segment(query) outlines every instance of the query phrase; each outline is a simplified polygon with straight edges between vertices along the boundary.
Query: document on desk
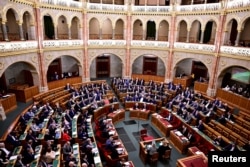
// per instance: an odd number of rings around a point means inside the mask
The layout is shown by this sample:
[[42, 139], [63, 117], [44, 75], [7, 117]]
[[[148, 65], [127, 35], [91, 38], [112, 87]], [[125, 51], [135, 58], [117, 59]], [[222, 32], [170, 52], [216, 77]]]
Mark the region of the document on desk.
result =
[[180, 131], [176, 131], [175, 134], [178, 136], [182, 136], [182, 133]]
[[13, 160], [18, 158], [16, 157], [19, 155], [14, 155], [10, 157], [9, 160]]

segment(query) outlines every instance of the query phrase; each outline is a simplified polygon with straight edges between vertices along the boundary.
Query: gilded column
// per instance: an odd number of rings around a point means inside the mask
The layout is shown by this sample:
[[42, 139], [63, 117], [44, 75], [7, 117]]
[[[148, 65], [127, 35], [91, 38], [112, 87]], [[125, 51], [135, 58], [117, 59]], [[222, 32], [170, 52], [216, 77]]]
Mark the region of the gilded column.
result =
[[[125, 76], [123, 77], [130, 78], [131, 76], [131, 61], [130, 63], [131, 59], [131, 12], [128, 12], [127, 15], [127, 26], [126, 31], [127, 29], [126, 35], [127, 33], [126, 38], [127, 36], [126, 41], [126, 56], [124, 60], [125, 60]], [[129, 7], [131, 7], [130, 5]]]
[[190, 28], [187, 28], [187, 37], [186, 42], [189, 43], [190, 33]]
[[159, 30], [160, 29], [156, 28], [155, 37], [156, 42], [158, 39], [158, 34]]
[[54, 23], [54, 39], [56, 39], [57, 41], [58, 37], [58, 31], [57, 27], [58, 25]]
[[72, 39], [71, 29], [71, 25], [69, 23], [68, 25], [68, 39]]
[[167, 69], [165, 76], [165, 81], [168, 82], [172, 81], [173, 80], [172, 77], [172, 71], [173, 61], [174, 53], [173, 48], [174, 50], [175, 34], [177, 33], [176, 30], [176, 14], [174, 11], [172, 14], [170, 28], [170, 32], [172, 33], [169, 33], [169, 53], [167, 61], [167, 66], [166, 71]]
[[20, 39], [21, 41], [25, 40], [24, 37], [23, 29], [22, 24], [22, 22], [20, 22], [18, 23], [19, 27], [19, 31]]
[[241, 30], [238, 30], [237, 37], [236, 36], [235, 46], [239, 46], [239, 42], [241, 34]]
[[43, 51], [43, 47], [42, 43], [43, 37], [41, 19], [41, 15], [40, 8], [37, 3], [35, 6], [34, 10], [36, 21], [36, 35], [38, 43], [38, 62], [39, 70], [40, 78], [39, 76], [40, 82], [40, 92], [44, 92], [48, 90], [47, 79], [47, 74], [45, 66], [45, 59]]
[[87, 12], [84, 8], [83, 13], [83, 38], [84, 48], [83, 52], [84, 50], [83, 59], [83, 74], [82, 72], [83, 76], [82, 77], [83, 81], [89, 81], [90, 79], [90, 77], [89, 72], [90, 68], [88, 60], [88, 32], [89, 34], [88, 29], [89, 25], [88, 24], [87, 16]]
[[6, 21], [2, 21], [2, 28], [4, 39], [5, 41], [9, 41], [8, 36], [7, 30]]
[[113, 27], [112, 32], [112, 39], [115, 39], [115, 29]]
[[200, 43], [203, 43], [204, 37], [204, 29], [201, 29], [201, 32]]
[[220, 49], [221, 46], [223, 41], [222, 41], [224, 25], [225, 25], [226, 17], [225, 12], [223, 11], [220, 16], [220, 21], [218, 27], [218, 33], [216, 34], [215, 49], [215, 53], [213, 58], [212, 59], [211, 63], [212, 67], [211, 70], [211, 75], [209, 81], [209, 83], [207, 91], [207, 95], [210, 96], [215, 96], [216, 94], [216, 88], [217, 90], [216, 84], [217, 80], [219, 63], [220, 59], [219, 55]]

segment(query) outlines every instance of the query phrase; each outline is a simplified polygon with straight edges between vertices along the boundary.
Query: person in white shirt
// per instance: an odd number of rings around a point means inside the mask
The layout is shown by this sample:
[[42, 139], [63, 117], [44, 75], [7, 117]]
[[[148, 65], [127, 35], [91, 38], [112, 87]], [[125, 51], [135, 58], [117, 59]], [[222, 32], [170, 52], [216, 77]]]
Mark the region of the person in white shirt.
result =
[[53, 160], [54, 160], [56, 155], [55, 150], [54, 152], [50, 146], [49, 148], [48, 146], [47, 151], [45, 155], [45, 160], [47, 164], [52, 164]]

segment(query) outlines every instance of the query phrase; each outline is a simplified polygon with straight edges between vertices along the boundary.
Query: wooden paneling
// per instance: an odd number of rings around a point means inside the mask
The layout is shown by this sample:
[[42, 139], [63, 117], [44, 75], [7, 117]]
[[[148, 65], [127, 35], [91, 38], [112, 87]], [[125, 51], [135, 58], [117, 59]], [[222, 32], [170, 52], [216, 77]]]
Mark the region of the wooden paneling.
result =
[[181, 84], [183, 88], [190, 87], [192, 83], [192, 77], [188, 76], [185, 76], [181, 78], [177, 77], [173, 79], [173, 83], [176, 84]]
[[24, 102], [26, 103], [27, 102], [32, 100], [33, 98], [33, 96], [37, 95], [39, 92], [38, 86], [30, 86], [32, 87], [28, 87], [23, 89], [9, 89], [9, 92], [14, 93], [16, 96], [17, 101]]
[[147, 82], [151, 80], [153, 80], [155, 82], [156, 81], [160, 82], [164, 82], [164, 78], [165, 80], [164, 76], [160, 76], [150, 75], [136, 74], [132, 74], [132, 76], [130, 77], [135, 78], [144, 79], [146, 83]]
[[225, 91], [225, 90], [219, 88], [218, 90], [217, 88], [217, 92], [216, 96], [222, 100], [222, 101], [227, 103], [231, 106], [239, 109], [239, 110], [247, 113], [250, 114], [250, 100], [244, 97], [237, 94], [233, 93], [229, 91]]
[[17, 107], [16, 98], [15, 94], [9, 94], [9, 96], [5, 98], [0, 99], [0, 103], [1, 103], [4, 109], [5, 113], [7, 113], [13, 110]]
[[208, 86], [208, 83], [199, 82], [195, 82], [194, 85], [194, 90], [202, 93], [206, 94]]
[[54, 89], [56, 88], [65, 86], [68, 82], [70, 84], [81, 83], [82, 81], [81, 75], [80, 77], [76, 77], [68, 78], [60, 80], [53, 81], [48, 83], [48, 88], [49, 90]]

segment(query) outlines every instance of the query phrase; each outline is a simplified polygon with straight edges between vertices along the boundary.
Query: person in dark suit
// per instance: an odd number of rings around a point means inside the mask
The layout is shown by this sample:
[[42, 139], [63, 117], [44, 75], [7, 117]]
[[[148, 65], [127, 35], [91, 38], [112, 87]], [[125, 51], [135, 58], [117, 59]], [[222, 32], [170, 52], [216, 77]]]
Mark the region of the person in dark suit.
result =
[[218, 135], [218, 137], [214, 139], [214, 142], [215, 144], [220, 146], [223, 147], [225, 146], [225, 142], [220, 135], [219, 137]]
[[26, 163], [26, 165], [31, 163], [35, 158], [35, 156], [34, 152], [32, 148], [27, 148], [27, 152], [25, 154], [24, 152], [23, 161], [25, 165]]
[[225, 119], [229, 121], [234, 121], [234, 117], [231, 112], [228, 112]]
[[245, 151], [250, 151], [250, 141], [249, 139], [248, 143], [246, 143], [243, 147], [243, 149], [247, 150]]
[[160, 146], [159, 147], [157, 150], [157, 151], [159, 154], [159, 159], [162, 159], [162, 157], [165, 153], [167, 150], [171, 150], [171, 149], [168, 142], [166, 141], [161, 142], [164, 143]]
[[188, 132], [187, 126], [186, 126], [183, 124], [181, 128], [178, 130], [185, 136], [187, 136]]
[[167, 121], [172, 122], [173, 121], [173, 117], [172, 112], [169, 112], [168, 116], [165, 118]]
[[192, 131], [189, 131], [187, 135], [187, 138], [191, 144], [192, 143], [195, 142], [195, 139], [193, 135]]
[[224, 146], [223, 150], [228, 151], [239, 151], [236, 144], [235, 143], [232, 143], [228, 144], [225, 148]]
[[113, 113], [116, 109], [114, 105], [112, 104], [110, 108], [109, 109], [109, 113]]
[[198, 130], [203, 131], [204, 129], [203, 121], [201, 120], [199, 120], [199, 122], [197, 126], [196, 127]]
[[10, 132], [7, 137], [7, 143], [13, 146], [14, 147], [20, 146], [21, 144], [21, 143], [17, 138], [14, 132]]

